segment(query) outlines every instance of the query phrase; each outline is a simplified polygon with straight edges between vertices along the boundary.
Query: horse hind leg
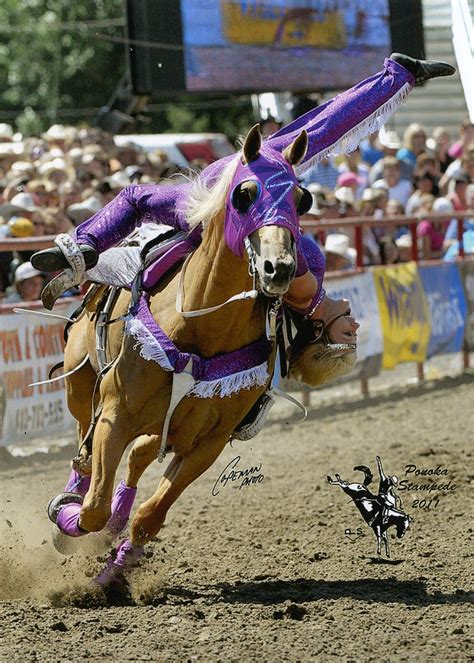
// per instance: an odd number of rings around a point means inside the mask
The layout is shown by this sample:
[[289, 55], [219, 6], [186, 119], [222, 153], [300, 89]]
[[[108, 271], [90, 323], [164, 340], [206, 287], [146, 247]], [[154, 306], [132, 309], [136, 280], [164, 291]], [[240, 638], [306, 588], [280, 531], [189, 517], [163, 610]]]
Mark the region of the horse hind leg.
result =
[[381, 554], [381, 546], [382, 536], [380, 527], [376, 526], [374, 529], [374, 532], [376, 536], [377, 540], [377, 555], [380, 556]]

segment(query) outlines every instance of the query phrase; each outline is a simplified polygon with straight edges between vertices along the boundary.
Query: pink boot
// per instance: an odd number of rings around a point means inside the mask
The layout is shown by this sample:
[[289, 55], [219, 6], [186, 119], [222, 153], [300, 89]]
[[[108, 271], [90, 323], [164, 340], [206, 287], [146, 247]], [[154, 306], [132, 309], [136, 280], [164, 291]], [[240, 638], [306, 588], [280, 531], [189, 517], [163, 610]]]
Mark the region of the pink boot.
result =
[[66, 492], [71, 492], [76, 493], [84, 497], [89, 489], [91, 478], [90, 476], [83, 475], [76, 471], [77, 470], [72, 469], [69, 477], [68, 482], [64, 490]]

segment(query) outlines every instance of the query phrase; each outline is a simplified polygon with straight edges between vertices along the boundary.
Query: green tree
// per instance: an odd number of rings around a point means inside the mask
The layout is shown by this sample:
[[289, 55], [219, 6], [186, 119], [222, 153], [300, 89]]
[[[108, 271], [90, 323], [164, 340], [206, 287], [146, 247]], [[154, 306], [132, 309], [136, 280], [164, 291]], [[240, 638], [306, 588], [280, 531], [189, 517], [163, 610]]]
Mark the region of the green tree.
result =
[[[124, 40], [124, 0], [0, 0], [0, 121], [16, 121], [17, 129], [27, 135], [44, 129], [56, 122], [93, 124], [99, 108], [106, 105], [126, 71]], [[224, 133], [234, 140], [254, 122], [249, 98], [218, 95], [212, 100], [207, 96], [183, 95], [171, 101], [156, 97], [151, 100], [149, 109], [141, 113], [146, 121], [137, 125], [136, 131], [153, 132], [193, 132], [216, 131]]]
[[106, 102], [113, 91], [124, 71], [124, 47], [121, 41], [124, 21], [122, 0], [82, 0], [76, 3], [69, 0], [1, 0], [0, 9], [0, 111], [2, 118], [22, 113], [29, 106], [41, 119], [44, 127], [56, 121], [69, 118], [71, 122], [95, 115], [95, 110]]

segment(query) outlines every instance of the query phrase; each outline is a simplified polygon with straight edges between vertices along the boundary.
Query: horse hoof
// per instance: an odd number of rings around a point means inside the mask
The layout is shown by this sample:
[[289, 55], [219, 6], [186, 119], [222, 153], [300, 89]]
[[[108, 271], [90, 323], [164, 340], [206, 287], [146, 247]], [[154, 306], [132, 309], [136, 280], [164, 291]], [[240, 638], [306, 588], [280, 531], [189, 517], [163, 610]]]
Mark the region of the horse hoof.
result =
[[83, 458], [82, 456], [78, 455], [72, 459], [71, 466], [74, 470], [81, 474], [86, 476], [90, 476], [92, 472], [92, 456], [88, 456], [87, 458]]
[[47, 510], [49, 519], [55, 524], [56, 524], [60, 509], [67, 504], [75, 503], [79, 504], [83, 504], [83, 497], [77, 493], [69, 492], [65, 492], [59, 494], [51, 499], [48, 506]]
[[69, 536], [65, 534], [56, 526], [52, 529], [52, 540], [54, 547], [56, 551], [65, 556], [70, 556], [77, 552], [79, 548], [78, 540]]

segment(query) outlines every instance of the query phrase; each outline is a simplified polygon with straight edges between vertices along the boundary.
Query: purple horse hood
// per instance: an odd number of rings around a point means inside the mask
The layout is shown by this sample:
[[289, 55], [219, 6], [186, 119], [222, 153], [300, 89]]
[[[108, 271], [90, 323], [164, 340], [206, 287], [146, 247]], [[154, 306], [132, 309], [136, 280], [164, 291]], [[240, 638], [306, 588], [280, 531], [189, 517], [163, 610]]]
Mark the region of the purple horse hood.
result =
[[[230, 250], [239, 257], [243, 256], [244, 246], [244, 240], [253, 232], [266, 225], [276, 225], [288, 228], [297, 243], [301, 234], [298, 216], [293, 196], [293, 189], [298, 183], [292, 167], [281, 153], [268, 145], [263, 144], [257, 158], [246, 164], [239, 160], [226, 200], [226, 209], [224, 227], [225, 240]], [[237, 210], [233, 201], [235, 191], [244, 181], [251, 181], [256, 183], [258, 191], [256, 200], [252, 203], [248, 211], [243, 213]]]

